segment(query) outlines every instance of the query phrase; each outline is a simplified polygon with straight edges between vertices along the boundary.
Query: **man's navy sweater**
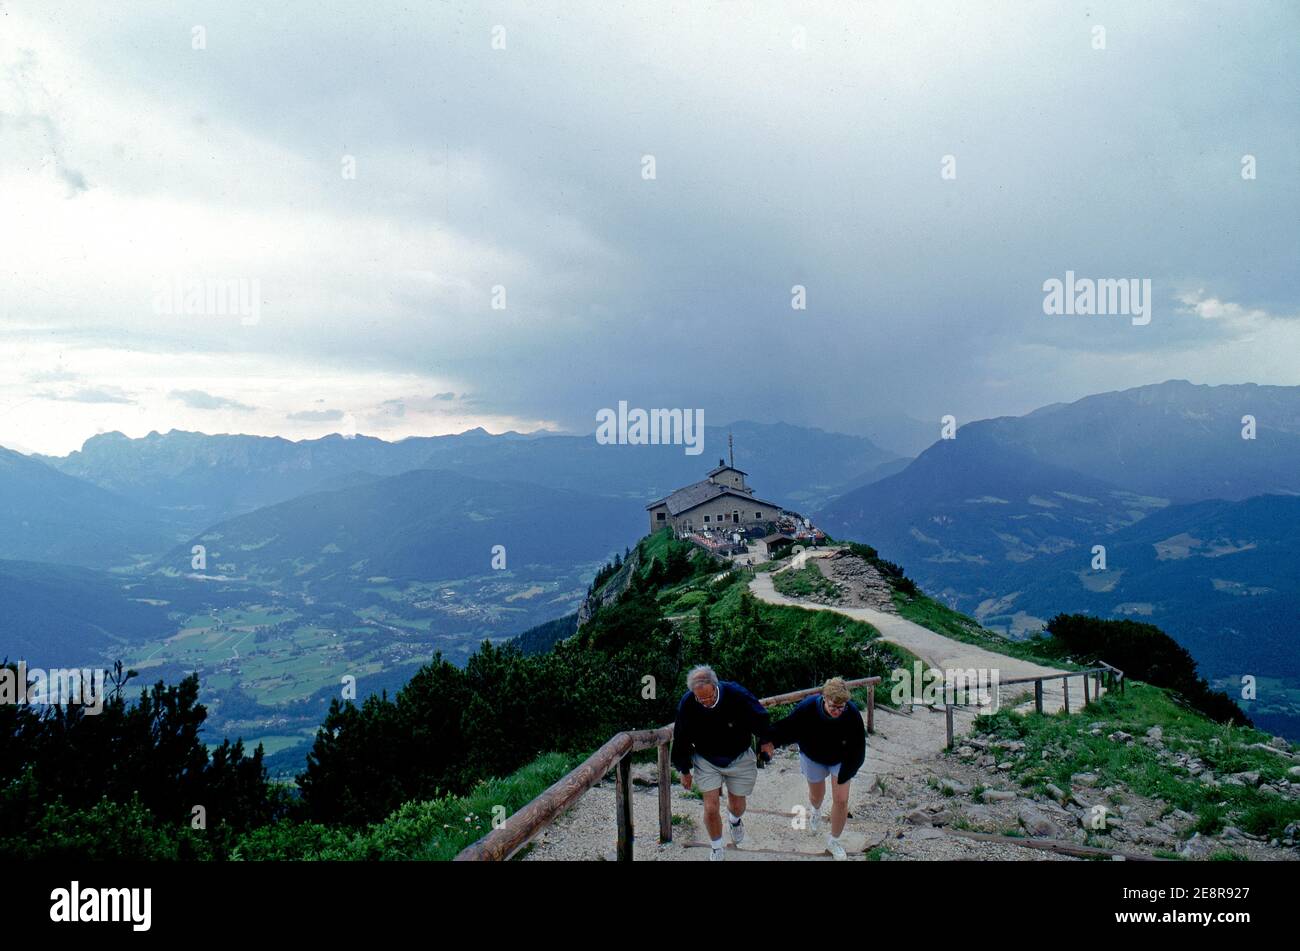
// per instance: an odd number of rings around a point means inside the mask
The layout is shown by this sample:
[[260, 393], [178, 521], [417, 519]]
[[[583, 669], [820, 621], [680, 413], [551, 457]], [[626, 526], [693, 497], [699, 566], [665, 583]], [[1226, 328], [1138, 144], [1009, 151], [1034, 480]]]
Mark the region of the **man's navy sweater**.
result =
[[756, 735], [763, 744], [770, 739], [771, 726], [768, 712], [748, 690], [735, 682], [723, 681], [719, 685], [720, 695], [715, 707], [705, 708], [689, 690], [680, 701], [675, 722], [671, 759], [679, 774], [692, 771], [692, 754], [696, 753], [716, 766], [725, 767], [749, 747], [751, 737]]
[[824, 710], [820, 695], [813, 695], [800, 702], [791, 713], [773, 726], [773, 743], [778, 746], [798, 743], [801, 752], [814, 762], [826, 766], [840, 764], [838, 779], [841, 783], [849, 781], [865, 762], [866, 738], [864, 724], [859, 710], [850, 700], [839, 717], [832, 717]]

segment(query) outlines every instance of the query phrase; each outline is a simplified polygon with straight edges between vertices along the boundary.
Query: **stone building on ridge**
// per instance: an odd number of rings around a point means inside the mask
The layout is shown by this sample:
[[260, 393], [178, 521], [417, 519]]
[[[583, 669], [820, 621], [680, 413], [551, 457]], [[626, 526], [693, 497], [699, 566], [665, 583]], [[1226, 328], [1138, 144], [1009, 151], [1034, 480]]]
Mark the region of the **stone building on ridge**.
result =
[[679, 489], [664, 498], [647, 505], [650, 533], [670, 525], [677, 534], [706, 531], [741, 532], [778, 521], [782, 513], [782, 506], [754, 497], [754, 490], [746, 485], [746, 473], [720, 459], [719, 465], [708, 473], [706, 479]]

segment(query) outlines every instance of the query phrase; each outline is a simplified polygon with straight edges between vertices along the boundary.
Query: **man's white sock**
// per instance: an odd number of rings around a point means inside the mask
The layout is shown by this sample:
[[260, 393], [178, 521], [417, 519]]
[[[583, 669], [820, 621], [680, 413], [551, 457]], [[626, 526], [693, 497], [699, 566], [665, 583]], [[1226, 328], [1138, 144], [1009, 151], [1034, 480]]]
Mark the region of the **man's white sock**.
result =
[[734, 826], [740, 821], [739, 817], [734, 816], [729, 809], [725, 811], [729, 823]]
[[714, 849], [718, 849], [720, 850], [724, 848], [724, 840], [721, 838], [711, 839], [711, 847]]

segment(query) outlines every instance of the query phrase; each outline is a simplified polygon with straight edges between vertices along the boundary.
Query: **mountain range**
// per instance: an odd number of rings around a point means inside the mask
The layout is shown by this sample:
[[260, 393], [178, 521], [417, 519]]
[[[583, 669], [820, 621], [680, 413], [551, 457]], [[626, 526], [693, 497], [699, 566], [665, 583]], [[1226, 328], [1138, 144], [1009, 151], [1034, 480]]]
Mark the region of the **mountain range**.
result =
[[[31, 457], [0, 449], [0, 586], [6, 604], [0, 652], [67, 663], [139, 649], [141, 661], [221, 665], [232, 708], [247, 706], [247, 692], [271, 689], [276, 696], [316, 696], [338, 670], [358, 668], [370, 679], [435, 647], [460, 658], [480, 639], [507, 637], [575, 610], [596, 567], [645, 532], [644, 503], [701, 478], [734, 440], [736, 460], [760, 495], [810, 515], [833, 536], [871, 543], [934, 596], [1013, 636], [1024, 636], [1060, 610], [1151, 620], [1188, 647], [1213, 677], [1253, 673], [1277, 679], [1281, 714], [1300, 726], [1300, 674], [1293, 622], [1300, 609], [1296, 532], [1300, 527], [1300, 387], [1208, 386], [1172, 381], [1044, 407], [1022, 416], [973, 421], [909, 460], [862, 438], [784, 424], [739, 423], [706, 429], [704, 454], [688, 457], [681, 446], [601, 446], [590, 436], [483, 432], [388, 441], [335, 435], [297, 442], [271, 437], [172, 432], [131, 439], [117, 432], [96, 436], [65, 457]], [[340, 637], [335, 667], [309, 672], [303, 664], [324, 630]], [[288, 673], [251, 677], [248, 652], [259, 644]], [[194, 546], [204, 546], [206, 566], [193, 567]], [[199, 642], [215, 645], [203, 655], [183, 652]], [[1106, 568], [1094, 568], [1098, 545], [1105, 548]], [[492, 563], [499, 544], [506, 565]]]
[[30, 560], [98, 568], [136, 564], [166, 547], [175, 539], [165, 520], [148, 506], [86, 480], [63, 473], [42, 462], [0, 447], [0, 559]]
[[733, 438], [743, 464], [761, 475], [762, 491], [793, 506], [813, 507], [867, 480], [874, 468], [899, 458], [867, 439], [784, 424], [741, 422], [726, 428], [706, 427], [703, 455], [686, 455], [681, 446], [601, 445], [588, 436], [507, 433], [494, 436], [479, 428], [452, 436], [416, 437], [390, 442], [367, 436], [332, 436], [295, 442], [276, 437], [217, 435], [176, 431], [133, 439], [118, 433], [99, 434], [65, 457], [36, 457], [49, 467], [147, 507], [187, 536], [232, 517], [320, 490], [341, 487], [351, 480], [396, 475], [416, 469], [439, 469], [490, 481], [526, 482], [553, 489], [648, 501], [698, 479], [727, 451], [729, 436]]
[[311, 493], [223, 521], [171, 551], [162, 561], [188, 573], [194, 545], [203, 545], [213, 572], [273, 586], [283, 591], [315, 591], [320, 597], [333, 587], [348, 586], [375, 576], [388, 581], [436, 581], [492, 572], [493, 550], [500, 545], [499, 570], [597, 562], [639, 536], [645, 514], [619, 499], [518, 482], [487, 481], [444, 470], [418, 469], [392, 477], [371, 479], [350, 487]]
[[[816, 513], [819, 524], [834, 536], [868, 540], [884, 557], [901, 564], [923, 589], [1012, 637], [1028, 635], [1055, 613], [1076, 611], [1155, 622], [1191, 651], [1206, 673], [1230, 686], [1245, 674], [1278, 679], [1266, 715], [1272, 728], [1294, 735], [1300, 733], [1300, 647], [1295, 630], [1300, 599], [1300, 387], [1241, 385], [1209, 386], [1173, 381], [1042, 407], [1024, 416], [975, 421], [958, 428], [955, 438], [937, 441], [899, 472], [843, 494]], [[1105, 568], [1094, 567], [1099, 549], [1104, 549]]]
[[[1239, 500], [1263, 494], [1300, 494], [1300, 387], [1210, 386], [1172, 381], [1045, 407], [1024, 416], [977, 421], [960, 427], [953, 438], [939, 440], [898, 473], [844, 493], [817, 513], [820, 523], [834, 535], [868, 540], [886, 557], [903, 564], [918, 582], [962, 610], [974, 611], [986, 598], [1003, 593], [1005, 577], [1013, 568], [1072, 549], [1086, 552], [1110, 535], [1174, 504], [1212, 499]], [[1243, 416], [1255, 417], [1255, 439], [1243, 439]]]
[[1211, 673], [1261, 674], [1300, 680], [1300, 658], [1294, 626], [1300, 607], [1296, 586], [1300, 575], [1300, 547], [1294, 535], [1300, 526], [1300, 495], [1265, 495], [1239, 501], [1212, 500], [1169, 506], [1105, 538], [1106, 568], [1094, 570], [1090, 553], [1069, 551], [1046, 556], [1008, 571], [1001, 582], [1006, 594], [979, 604], [974, 613], [987, 627], [1033, 629], [1055, 612], [1084, 613], [1145, 621], [1177, 634], [1177, 638]]

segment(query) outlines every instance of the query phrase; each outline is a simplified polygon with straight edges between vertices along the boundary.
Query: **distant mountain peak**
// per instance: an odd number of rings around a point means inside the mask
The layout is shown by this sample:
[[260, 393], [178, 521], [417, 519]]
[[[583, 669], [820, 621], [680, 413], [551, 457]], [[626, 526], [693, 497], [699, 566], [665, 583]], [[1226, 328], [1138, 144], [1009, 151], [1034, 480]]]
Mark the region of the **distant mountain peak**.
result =
[[88, 445], [92, 443], [99, 443], [121, 441], [130, 441], [130, 438], [120, 431], [115, 430], [107, 432], [99, 433], [91, 436], [83, 442], [83, 449]]

